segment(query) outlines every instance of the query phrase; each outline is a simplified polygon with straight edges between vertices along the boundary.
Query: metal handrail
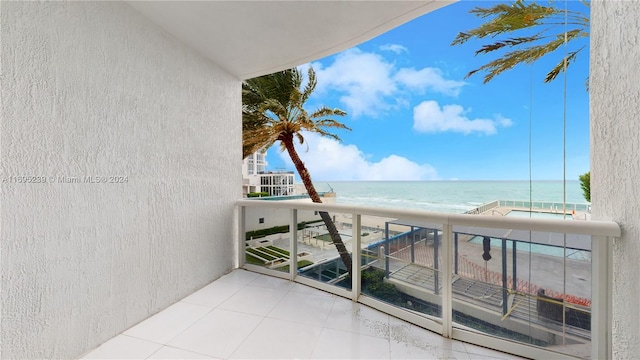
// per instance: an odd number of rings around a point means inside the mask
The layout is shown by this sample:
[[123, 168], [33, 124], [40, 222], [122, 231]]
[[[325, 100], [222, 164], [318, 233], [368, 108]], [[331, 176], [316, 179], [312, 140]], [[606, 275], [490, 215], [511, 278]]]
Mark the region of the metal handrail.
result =
[[412, 221], [438, 223], [445, 225], [475, 226], [479, 227], [526, 230], [590, 235], [608, 237], [618, 237], [622, 234], [618, 224], [612, 221], [593, 220], [583, 221], [568, 221], [560, 219], [550, 219], [490, 216], [482, 216], [467, 214], [457, 214], [419, 210], [382, 207], [376, 207], [342, 204], [331, 204], [304, 202], [271, 201], [267, 202], [244, 200], [239, 200], [235, 203], [239, 206], [306, 210], [346, 213], [394, 218]]

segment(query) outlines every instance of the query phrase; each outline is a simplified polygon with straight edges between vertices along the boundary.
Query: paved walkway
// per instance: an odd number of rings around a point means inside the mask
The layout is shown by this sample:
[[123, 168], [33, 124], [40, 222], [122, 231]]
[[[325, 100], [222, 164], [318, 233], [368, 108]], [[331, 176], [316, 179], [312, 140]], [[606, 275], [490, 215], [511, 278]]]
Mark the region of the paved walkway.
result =
[[[516, 261], [517, 266], [516, 275], [521, 284], [525, 282], [531, 284], [532, 292], [536, 292], [539, 287], [558, 293], [564, 293], [565, 285], [567, 294], [587, 299], [591, 299], [591, 262], [567, 259], [564, 263], [562, 257], [524, 252], [517, 252]], [[459, 240], [459, 272], [464, 276], [492, 283], [502, 285], [502, 257], [500, 248], [491, 250], [492, 259], [486, 262], [482, 259], [482, 245]], [[423, 241], [415, 245], [415, 255], [416, 263], [426, 266], [434, 267], [434, 250], [431, 242], [427, 246]], [[411, 256], [411, 250], [409, 246], [391, 255], [406, 262], [410, 262]], [[507, 255], [507, 273], [510, 278], [512, 277], [513, 258], [512, 251], [508, 248]], [[564, 272], [564, 265], [566, 265], [566, 285], [563, 281]], [[438, 263], [442, 264], [442, 258], [440, 254]], [[483, 278], [486, 273], [487, 278]]]

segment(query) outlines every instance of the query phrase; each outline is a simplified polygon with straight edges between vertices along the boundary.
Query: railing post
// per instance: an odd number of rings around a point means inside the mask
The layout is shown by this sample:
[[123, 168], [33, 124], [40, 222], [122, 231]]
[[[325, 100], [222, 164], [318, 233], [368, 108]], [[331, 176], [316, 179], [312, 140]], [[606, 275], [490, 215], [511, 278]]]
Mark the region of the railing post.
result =
[[411, 233], [410, 231], [411, 237], [411, 263], [415, 263], [415, 237], [414, 228], [415, 227], [411, 226]]
[[440, 269], [438, 258], [439, 253], [438, 236], [438, 230], [434, 229], [434, 267], [434, 293], [437, 294], [439, 293], [439, 273], [438, 273]]
[[517, 291], [517, 241], [513, 240], [512, 241], [512, 287], [514, 291]]
[[508, 311], [508, 306], [507, 281], [507, 240], [503, 238], [502, 241], [501, 251], [502, 255], [502, 295], [503, 299], [502, 304], [502, 311], [503, 311], [502, 315], [505, 315]]
[[458, 252], [459, 254], [458, 247], [458, 232], [454, 233], [454, 274], [458, 274]]
[[238, 241], [237, 245], [238, 257], [237, 259], [238, 263], [238, 267], [242, 267], [246, 260], [245, 252], [246, 240], [246, 229], [245, 225], [246, 221], [246, 207], [241, 205], [239, 210], [238, 227]]
[[361, 215], [354, 212], [352, 215], [352, 232], [353, 236], [352, 237], [353, 240], [352, 247], [352, 300], [357, 302], [361, 292], [361, 220]]
[[449, 224], [443, 224], [443, 231], [442, 245], [443, 251], [443, 262], [441, 269], [443, 275], [442, 308], [442, 320], [443, 322], [442, 335], [447, 338], [451, 337], [452, 331], [452, 281], [453, 279], [451, 262], [452, 254], [452, 240], [453, 226]]
[[389, 226], [388, 222], [385, 222], [385, 236], [386, 238], [384, 243], [385, 243], [384, 249], [385, 255], [385, 278], [389, 279], [390, 272], [389, 265], [389, 256], [390, 252], [389, 245], [390, 247], [389, 232]]
[[291, 209], [290, 234], [290, 258], [289, 260], [290, 266], [289, 270], [290, 280], [293, 281], [297, 275], [297, 261], [297, 236], [298, 232], [297, 223], [298, 225], [297, 216], [297, 209], [293, 208], [295, 209]]
[[592, 284], [591, 329], [592, 359], [612, 359], [611, 338], [611, 307], [611, 267], [612, 265], [609, 238], [592, 236]]

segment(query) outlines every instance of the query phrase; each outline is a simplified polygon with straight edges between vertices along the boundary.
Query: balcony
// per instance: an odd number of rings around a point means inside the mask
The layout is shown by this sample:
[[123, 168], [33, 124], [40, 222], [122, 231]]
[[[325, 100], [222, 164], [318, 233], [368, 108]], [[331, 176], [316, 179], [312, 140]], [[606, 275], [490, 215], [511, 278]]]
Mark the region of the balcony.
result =
[[[236, 165], [241, 153], [240, 80], [299, 65], [358, 44], [449, 2], [444, 1], [330, 2], [2, 2], [2, 61], [2, 142], [2, 258], [2, 345], [0, 357], [22, 359], [75, 358], [233, 269], [233, 247], [244, 262], [244, 244], [235, 249], [237, 234], [233, 210], [240, 195], [241, 170]], [[360, 290], [358, 275], [351, 291], [323, 279], [319, 281], [277, 264], [270, 268], [246, 264], [245, 268], [306, 284], [402, 318], [446, 337], [490, 346], [521, 355], [542, 358], [559, 352], [490, 337], [456, 323], [454, 315], [461, 305], [454, 290], [456, 225], [591, 235], [591, 307], [592, 358], [635, 358], [640, 351], [637, 311], [640, 307], [638, 278], [640, 198], [638, 151], [640, 102], [632, 97], [639, 91], [636, 43], [640, 8], [631, 2], [593, 1], [591, 7], [590, 86], [591, 161], [594, 219], [613, 220], [625, 230], [622, 235], [615, 224], [582, 222], [567, 227], [545, 221], [517, 222], [421, 213], [413, 219], [434, 222], [435, 227], [424, 226], [440, 240], [438, 266], [417, 264], [438, 275], [436, 299], [442, 299], [438, 316], [385, 304]], [[348, 215], [357, 230], [363, 216], [385, 216], [401, 220], [405, 214], [369, 209], [308, 207], [297, 203], [295, 209], [284, 208], [289, 224], [308, 211], [324, 210]], [[281, 238], [294, 258], [308, 247], [326, 246], [312, 228]], [[59, 177], [85, 178], [125, 175], [128, 184], [59, 183]], [[502, 246], [492, 249], [487, 271], [502, 273]], [[376, 228], [366, 236], [358, 230], [348, 244], [359, 253], [358, 242], [367, 243], [382, 233]], [[397, 275], [393, 253], [377, 252], [390, 260], [389, 277]], [[11, 183], [16, 179], [48, 179], [46, 184]], [[336, 256], [329, 247], [316, 264]], [[253, 204], [240, 204], [248, 216]], [[586, 283], [569, 272], [566, 278]], [[265, 40], [280, 39], [278, 47]], [[413, 261], [397, 257], [409, 266]]]
[[[238, 245], [238, 261], [244, 269], [237, 269], [121, 334], [86, 355], [82, 359], [109, 358], [389, 358], [515, 359], [520, 358], [599, 358], [607, 346], [608, 301], [604, 285], [610, 275], [606, 259], [608, 243], [620, 234], [619, 225], [609, 222], [558, 220], [451, 214], [323, 204], [241, 200], [238, 204], [240, 239], [249, 238]], [[330, 212], [346, 244], [361, 260], [352, 267], [353, 282], [317, 219], [320, 211]], [[282, 225], [299, 230], [252, 238], [255, 217]], [[483, 253], [491, 254], [491, 259], [484, 263]]]
[[[607, 287], [611, 274], [607, 258], [609, 243], [621, 234], [618, 225], [611, 222], [582, 221], [436, 213], [339, 205], [254, 201], [240, 201], [240, 235], [248, 241], [238, 246], [239, 261], [245, 269], [301, 283], [368, 306], [448, 338], [459, 340], [530, 358], [604, 358], [608, 344], [607, 331], [609, 300]], [[355, 260], [352, 270], [354, 282], [348, 275], [318, 215], [319, 211], [328, 211], [333, 218], [346, 245]], [[272, 223], [297, 230], [263, 237]]]
[[278, 359], [305, 358], [328, 359], [389, 359], [412, 358], [428, 359], [435, 358], [460, 359], [520, 359], [510, 355], [443, 337], [369, 307], [317, 289], [286, 280], [238, 269], [226, 275], [154, 316], [133, 327], [84, 356], [83, 359]]

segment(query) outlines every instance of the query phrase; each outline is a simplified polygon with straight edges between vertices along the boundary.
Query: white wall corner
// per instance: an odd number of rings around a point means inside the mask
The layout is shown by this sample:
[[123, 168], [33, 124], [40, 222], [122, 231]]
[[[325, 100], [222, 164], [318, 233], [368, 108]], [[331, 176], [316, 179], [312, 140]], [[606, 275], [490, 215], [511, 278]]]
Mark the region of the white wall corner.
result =
[[640, 122], [637, 117], [640, 112], [640, 69], [640, 36], [640, 4], [636, 1], [592, 1], [591, 6], [591, 43], [590, 100], [591, 136], [591, 192], [593, 219], [616, 221], [622, 229], [622, 236], [614, 241], [612, 247], [612, 326], [610, 330], [612, 337], [612, 357], [618, 359], [636, 358], [640, 352], [640, 296], [640, 279], [637, 274], [640, 270], [640, 183]]
[[[233, 269], [234, 203], [241, 195], [241, 108], [240, 81], [167, 34], [123, 2], [1, 2], [2, 59], [1, 176], [9, 181], [1, 184], [2, 290], [2, 325], [0, 358], [74, 358]], [[24, 184], [13, 180], [20, 176], [42, 177], [45, 182]]]

